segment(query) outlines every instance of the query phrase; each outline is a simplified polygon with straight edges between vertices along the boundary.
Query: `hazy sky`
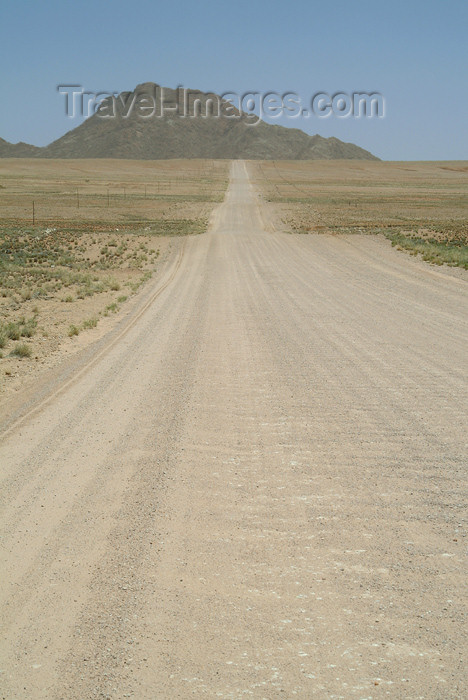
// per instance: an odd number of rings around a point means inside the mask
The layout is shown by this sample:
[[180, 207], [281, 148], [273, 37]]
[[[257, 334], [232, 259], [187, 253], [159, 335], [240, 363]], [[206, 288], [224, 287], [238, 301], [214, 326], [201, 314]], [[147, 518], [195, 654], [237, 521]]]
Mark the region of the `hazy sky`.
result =
[[355, 143], [384, 159], [468, 159], [468, 40], [468, 3], [461, 0], [392, 0], [339, 0], [317, 1], [237, 0], [159, 1], [48, 0], [2, 0], [0, 12], [0, 82], [2, 105], [0, 120], [0, 136], [12, 142], [23, 141], [43, 146], [80, 123], [65, 116], [64, 99], [56, 90], [57, 84], [80, 84], [85, 90], [116, 92], [133, 89], [138, 83], [150, 81], [170, 87], [182, 86], [220, 93], [230, 91], [283, 92], [296, 91], [305, 102], [316, 93], [378, 91], [385, 97], [386, 111], [384, 119], [318, 118], [283, 120], [282, 124]]

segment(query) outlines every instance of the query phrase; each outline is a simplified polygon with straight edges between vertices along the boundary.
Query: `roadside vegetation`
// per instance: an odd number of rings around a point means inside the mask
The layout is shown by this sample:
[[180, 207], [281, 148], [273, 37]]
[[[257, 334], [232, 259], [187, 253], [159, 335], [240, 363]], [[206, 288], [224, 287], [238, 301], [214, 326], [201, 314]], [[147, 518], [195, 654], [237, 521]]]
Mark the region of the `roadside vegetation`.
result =
[[18, 159], [0, 162], [0, 357], [4, 370], [0, 375], [0, 390], [3, 378], [12, 377], [25, 369], [28, 360], [41, 360], [60, 347], [63, 341], [95, 328], [101, 319], [118, 313], [129, 299], [150, 279], [160, 260], [168, 251], [175, 237], [200, 234], [205, 231], [213, 207], [223, 199], [228, 180], [228, 163], [207, 161], [136, 162], [122, 161], [45, 161]]
[[413, 255], [420, 255], [424, 261], [437, 265], [441, 265], [446, 264], [450, 266], [461, 267], [468, 270], [468, 229], [465, 233], [461, 233], [456, 237], [452, 237], [454, 232], [450, 231], [444, 234], [436, 230], [435, 231], [410, 232], [394, 232], [384, 231], [385, 235], [398, 250], [404, 250]]

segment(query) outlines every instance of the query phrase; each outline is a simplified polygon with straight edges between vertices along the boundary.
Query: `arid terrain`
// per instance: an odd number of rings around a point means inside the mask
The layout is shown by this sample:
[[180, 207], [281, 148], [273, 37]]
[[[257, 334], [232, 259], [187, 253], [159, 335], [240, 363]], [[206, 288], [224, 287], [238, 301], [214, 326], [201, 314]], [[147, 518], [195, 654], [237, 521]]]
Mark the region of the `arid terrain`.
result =
[[293, 161], [271, 161], [252, 164], [253, 178], [279, 219], [279, 228], [299, 233], [323, 232], [344, 234], [351, 233], [383, 234], [399, 249], [404, 249], [434, 264], [448, 264], [468, 269], [468, 161], [408, 162], [320, 161], [313, 163], [300, 163]]
[[[166, 161], [150, 162], [127, 161], [118, 164], [114, 161], [38, 161], [18, 160], [0, 160], [0, 397], [17, 390], [27, 379], [35, 377], [60, 359], [63, 353], [72, 353], [81, 346], [98, 337], [116, 321], [107, 317], [117, 314], [151, 276], [181, 244], [180, 236], [205, 232], [214, 206], [223, 199], [228, 179], [228, 163], [221, 161]], [[85, 330], [87, 338], [77, 338]]]
[[[402, 164], [198, 163], [187, 184], [183, 164], [131, 163], [125, 179], [119, 163], [68, 164], [77, 174], [56, 171], [46, 188], [44, 174], [21, 184], [21, 169], [46, 165], [13, 160], [1, 179], [2, 245], [11, 226], [29, 248], [15, 247], [1, 308], [8, 322], [31, 327], [32, 337], [8, 338], [0, 368], [28, 366], [41, 356], [40, 329], [54, 327], [47, 308], [53, 309], [61, 328], [54, 362], [3, 396], [0, 425], [2, 555], [0, 684], [3, 698], [33, 700], [220, 698], [350, 698], [461, 699], [466, 697], [466, 414], [468, 406], [468, 273], [462, 266], [467, 170], [463, 164]], [[88, 299], [102, 299], [102, 312], [114, 301], [121, 309], [69, 338], [68, 324], [82, 324], [91, 313], [81, 277], [67, 285], [53, 274], [57, 264], [106, 286]], [[400, 250], [386, 238], [397, 234], [426, 241], [459, 266], [431, 264]], [[31, 343], [33, 357], [9, 356], [15, 342]], [[127, 303], [114, 300], [146, 275], [148, 279]], [[33, 195], [38, 204], [36, 229], [27, 223]], [[147, 257], [135, 269], [126, 261], [140, 251]], [[81, 343], [71, 352], [60, 351], [64, 343]], [[37, 282], [43, 266], [52, 278]], [[34, 298], [36, 289], [59, 285]], [[125, 244], [121, 257], [108, 252]], [[163, 237], [167, 232], [200, 234]], [[46, 218], [45, 189], [51, 198]], [[41, 257], [32, 247], [41, 240]]]

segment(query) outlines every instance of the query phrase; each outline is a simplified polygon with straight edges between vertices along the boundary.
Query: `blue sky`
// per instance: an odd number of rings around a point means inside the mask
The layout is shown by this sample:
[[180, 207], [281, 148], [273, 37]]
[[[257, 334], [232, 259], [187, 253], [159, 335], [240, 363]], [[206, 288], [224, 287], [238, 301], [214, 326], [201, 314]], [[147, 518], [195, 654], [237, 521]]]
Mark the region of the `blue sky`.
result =
[[385, 98], [386, 112], [383, 119], [307, 118], [279, 122], [306, 131], [353, 142], [388, 160], [440, 159], [468, 159], [468, 41], [468, 3], [457, 0], [413, 0], [385, 2], [379, 0], [293, 1], [238, 0], [230, 3], [214, 0], [157, 2], [148, 0], [121, 1], [3, 0], [0, 11], [0, 79], [1, 97], [0, 136], [12, 142], [23, 141], [43, 146], [80, 123], [65, 116], [64, 99], [55, 89], [58, 84], [81, 84], [86, 90], [116, 92], [133, 89], [138, 83], [152, 81], [170, 87], [182, 86], [218, 92], [297, 92], [305, 102], [317, 92], [379, 91]]

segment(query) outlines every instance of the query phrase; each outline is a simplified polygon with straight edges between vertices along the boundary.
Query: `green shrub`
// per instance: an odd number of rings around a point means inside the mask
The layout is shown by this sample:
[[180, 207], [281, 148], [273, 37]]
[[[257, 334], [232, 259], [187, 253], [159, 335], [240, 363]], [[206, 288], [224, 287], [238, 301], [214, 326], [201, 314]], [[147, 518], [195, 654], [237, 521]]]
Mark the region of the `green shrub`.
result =
[[19, 340], [21, 336], [21, 329], [19, 324], [14, 322], [10, 322], [6, 325], [5, 330], [6, 334], [9, 339], [14, 340]]
[[11, 353], [11, 354], [22, 358], [31, 357], [32, 352], [30, 346], [25, 343], [17, 343], [14, 347]]
[[21, 329], [21, 336], [29, 338], [33, 336], [36, 330], [37, 324], [37, 320], [34, 318], [32, 318], [27, 321], [23, 323], [23, 325]]
[[91, 318], [86, 320], [82, 323], [82, 328], [84, 329], [93, 328], [97, 326], [98, 320], [95, 318]]

